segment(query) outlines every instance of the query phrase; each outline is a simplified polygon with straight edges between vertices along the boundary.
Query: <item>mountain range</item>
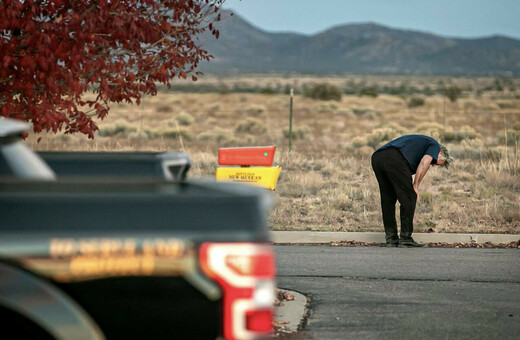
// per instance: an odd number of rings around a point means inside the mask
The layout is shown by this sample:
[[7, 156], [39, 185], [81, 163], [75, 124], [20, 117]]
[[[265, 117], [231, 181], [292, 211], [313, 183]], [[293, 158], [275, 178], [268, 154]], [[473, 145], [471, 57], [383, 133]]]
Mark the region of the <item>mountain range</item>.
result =
[[202, 47], [215, 57], [211, 62], [202, 64], [200, 68], [203, 72], [232, 74], [249, 73], [275, 73], [326, 74], [423, 75], [480, 76], [520, 76], [520, 40], [502, 36], [493, 36], [473, 39], [461, 38], [452, 38], [416, 31], [391, 28], [373, 23], [349, 24], [334, 27], [313, 35], [306, 35], [295, 33], [275, 33], [265, 31], [252, 25], [238, 15], [225, 10], [222, 20], [216, 25], [221, 35], [218, 40], [208, 35], [201, 36]]

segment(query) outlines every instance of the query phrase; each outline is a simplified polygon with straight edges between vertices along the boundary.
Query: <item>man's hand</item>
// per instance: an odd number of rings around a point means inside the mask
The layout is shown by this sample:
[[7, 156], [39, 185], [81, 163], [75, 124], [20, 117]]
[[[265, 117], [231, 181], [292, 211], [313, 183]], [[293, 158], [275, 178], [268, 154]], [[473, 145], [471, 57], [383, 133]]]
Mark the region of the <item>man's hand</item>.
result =
[[414, 191], [415, 191], [417, 195], [417, 199], [419, 198], [419, 194], [418, 187], [429, 168], [430, 168], [431, 162], [433, 158], [432, 157], [428, 155], [424, 155], [417, 169], [413, 185]]

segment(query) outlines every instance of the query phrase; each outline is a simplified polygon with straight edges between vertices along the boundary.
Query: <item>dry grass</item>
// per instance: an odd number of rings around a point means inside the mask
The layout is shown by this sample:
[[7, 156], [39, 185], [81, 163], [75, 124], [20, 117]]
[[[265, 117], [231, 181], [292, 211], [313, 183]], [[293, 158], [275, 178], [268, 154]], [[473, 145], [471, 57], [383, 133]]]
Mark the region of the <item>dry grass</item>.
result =
[[[190, 153], [193, 163], [191, 176], [214, 176], [218, 146], [277, 145], [275, 163], [283, 168], [276, 192], [277, 203], [270, 216], [271, 229], [278, 230], [376, 231], [382, 230], [377, 183], [370, 167], [370, 156], [375, 148], [396, 136], [407, 133], [422, 133], [443, 139], [457, 161], [450, 170], [435, 168], [429, 171], [423, 182], [415, 220], [416, 231], [447, 232], [520, 233], [520, 92], [485, 92], [478, 95], [466, 90], [456, 103], [445, 102], [441, 96], [424, 97], [424, 105], [408, 107], [410, 97], [380, 95], [376, 98], [343, 95], [341, 101], [323, 102], [296, 95], [294, 99], [293, 150], [289, 156], [287, 145], [289, 106], [289, 97], [281, 94], [270, 95], [239, 93], [221, 94], [159, 93], [157, 97], [145, 98], [139, 107], [121, 104], [113, 106], [107, 119], [100, 123], [100, 131], [93, 142], [81, 136], [44, 135], [40, 143], [36, 143], [37, 136], [30, 136], [27, 143], [39, 150], [113, 150], [136, 151], [144, 150], [167, 151], [184, 149]], [[228, 89], [241, 82], [250, 82], [260, 87], [323, 82], [320, 78], [288, 78], [262, 77], [258, 78], [209, 79], [205, 81], [226, 82]], [[484, 79], [454, 79], [461, 87], [477, 89], [493, 81]], [[438, 79], [410, 78], [409, 83], [435, 88]], [[403, 78], [384, 78], [368, 77], [366, 83], [393, 84]], [[350, 80], [340, 77], [327, 79], [330, 83], [344, 84]]]

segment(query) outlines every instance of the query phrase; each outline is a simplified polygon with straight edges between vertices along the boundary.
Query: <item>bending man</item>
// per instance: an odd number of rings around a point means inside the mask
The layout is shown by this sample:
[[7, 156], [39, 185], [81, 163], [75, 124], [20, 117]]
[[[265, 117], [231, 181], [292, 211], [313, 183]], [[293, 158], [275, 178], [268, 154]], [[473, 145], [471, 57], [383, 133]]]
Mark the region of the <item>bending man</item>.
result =
[[[378, 182], [380, 191], [382, 212], [387, 247], [423, 247], [425, 244], [414, 241], [412, 237], [415, 208], [419, 193], [419, 185], [430, 167], [435, 165], [447, 167], [452, 161], [446, 148], [431, 137], [420, 135], [404, 135], [384, 145], [374, 152], [372, 156], [372, 167]], [[395, 205], [398, 199], [400, 206], [401, 232], [399, 238], [398, 235], [395, 214]], [[412, 174], [416, 175], [412, 182]]]

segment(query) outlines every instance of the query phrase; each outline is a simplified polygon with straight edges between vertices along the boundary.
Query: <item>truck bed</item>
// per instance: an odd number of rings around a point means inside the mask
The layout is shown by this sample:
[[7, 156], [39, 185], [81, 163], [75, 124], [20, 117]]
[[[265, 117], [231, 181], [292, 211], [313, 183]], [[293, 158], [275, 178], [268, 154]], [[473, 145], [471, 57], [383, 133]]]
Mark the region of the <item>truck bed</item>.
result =
[[[182, 181], [186, 179], [187, 173], [191, 165], [189, 157], [185, 152], [106, 152], [66, 151], [42, 151], [35, 153], [55, 172], [58, 177], [99, 176], [132, 177], [164, 179], [172, 181]], [[7, 163], [0, 156], [0, 176], [12, 175], [12, 172]]]
[[[148, 233], [157, 232], [182, 233], [197, 241], [216, 241], [224, 239], [231, 241], [245, 241], [268, 242], [268, 236], [265, 218], [270, 202], [269, 194], [260, 189], [231, 183], [217, 183], [191, 180], [183, 183], [173, 183], [155, 180], [136, 180], [120, 178], [97, 177], [51, 182], [39, 182], [17, 181], [0, 182], [0, 233], [13, 231], [17, 233], [50, 232], [74, 233], [83, 232], [131, 232], [144, 231]], [[40, 221], [46, 221], [43, 229]]]

